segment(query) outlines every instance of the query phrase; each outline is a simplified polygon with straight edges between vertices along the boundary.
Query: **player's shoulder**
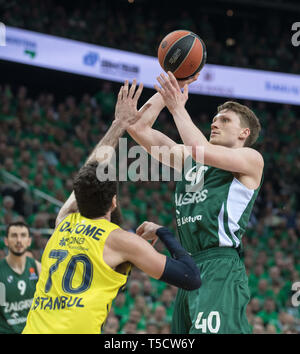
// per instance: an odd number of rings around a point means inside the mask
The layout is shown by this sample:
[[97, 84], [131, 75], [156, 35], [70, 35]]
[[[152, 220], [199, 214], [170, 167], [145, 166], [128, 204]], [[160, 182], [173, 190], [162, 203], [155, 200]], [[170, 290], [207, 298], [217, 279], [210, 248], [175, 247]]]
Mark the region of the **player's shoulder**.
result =
[[3, 259], [0, 259], [0, 269], [2, 269], [7, 266], [5, 265], [7, 264], [5, 258], [1, 258]]
[[264, 159], [261, 153], [255, 149], [251, 147], [244, 147], [242, 148], [241, 148], [244, 154], [246, 154], [248, 158], [255, 162], [261, 167], [265, 166], [264, 165]]
[[134, 247], [138, 241], [139, 237], [135, 233], [127, 231], [120, 227], [111, 231], [108, 237], [107, 238], [106, 243], [108, 247], [115, 250], [116, 251], [121, 250], [119, 251], [123, 251], [131, 247]]
[[6, 259], [6, 257], [5, 257], [1, 259], [0, 260], [0, 267], [3, 267], [1, 268], [5, 267], [9, 267], [8, 263]]
[[117, 227], [111, 231], [107, 240], [111, 240], [114, 242], [122, 242], [128, 238], [128, 237], [137, 236], [133, 233], [125, 230], [120, 227]]
[[77, 210], [76, 212], [71, 212], [66, 214], [60, 215], [57, 216], [55, 223], [55, 230], [58, 229], [59, 225], [60, 225], [64, 222], [69, 220], [72, 216], [72, 215], [79, 216], [80, 216], [80, 214]]

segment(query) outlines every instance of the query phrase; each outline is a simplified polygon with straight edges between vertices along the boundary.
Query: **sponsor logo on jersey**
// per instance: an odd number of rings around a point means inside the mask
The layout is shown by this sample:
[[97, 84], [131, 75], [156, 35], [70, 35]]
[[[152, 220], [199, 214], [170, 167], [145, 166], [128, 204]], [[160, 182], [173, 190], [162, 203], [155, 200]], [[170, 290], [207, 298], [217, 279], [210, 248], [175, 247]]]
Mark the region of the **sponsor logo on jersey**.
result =
[[84, 222], [74, 224], [72, 226], [70, 222], [66, 221], [62, 225], [59, 230], [59, 232], [68, 232], [71, 234], [79, 234], [81, 235], [90, 237], [95, 240], [99, 241], [101, 236], [106, 231], [102, 229], [97, 227], [98, 226], [93, 226], [89, 224], [87, 225], [86, 226]]
[[204, 184], [204, 175], [206, 171], [207, 171], [209, 167], [208, 166], [200, 165], [201, 166], [197, 165], [187, 171], [185, 175], [185, 179], [187, 183], [188, 184], [184, 187], [186, 188], [186, 192], [195, 192], [199, 191], [203, 188]]
[[19, 317], [19, 314], [15, 312], [11, 314], [11, 318], [9, 319], [7, 319], [7, 323], [11, 326], [17, 325], [23, 323], [25, 323], [27, 319], [27, 317]]
[[193, 216], [184, 216], [180, 218], [175, 219], [177, 220], [177, 225], [180, 226], [181, 226], [187, 223], [193, 223], [199, 221], [203, 220], [202, 219], [202, 215], [197, 215]]
[[38, 278], [37, 274], [35, 273], [35, 269], [32, 267], [30, 267], [29, 270], [30, 275], [29, 276], [29, 280], [37, 280]]
[[192, 193], [175, 193], [175, 203], [177, 207], [180, 206], [191, 204], [198, 203], [202, 202], [206, 200], [208, 195], [208, 191], [207, 189], [203, 189], [203, 190]]
[[32, 299], [25, 299], [27, 300], [23, 300], [15, 302], [6, 302], [5, 305], [4, 311], [5, 313], [16, 312], [25, 310], [30, 309], [32, 303]]

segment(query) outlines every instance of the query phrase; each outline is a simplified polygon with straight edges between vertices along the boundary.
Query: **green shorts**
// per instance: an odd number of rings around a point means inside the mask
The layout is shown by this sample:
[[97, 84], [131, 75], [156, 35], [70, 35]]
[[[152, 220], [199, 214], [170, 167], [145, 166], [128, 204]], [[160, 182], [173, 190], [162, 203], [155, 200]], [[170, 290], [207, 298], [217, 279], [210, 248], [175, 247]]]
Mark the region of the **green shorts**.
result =
[[174, 310], [172, 324], [172, 333], [177, 334], [198, 334], [207, 333], [232, 334], [243, 333], [245, 334], [252, 333], [246, 315], [246, 308], [250, 299], [250, 295], [248, 285], [248, 279], [246, 274], [244, 265], [235, 249], [234, 248], [214, 248], [202, 251], [195, 255], [193, 257], [199, 267], [202, 281], [201, 287], [197, 290], [189, 291], [178, 289]]

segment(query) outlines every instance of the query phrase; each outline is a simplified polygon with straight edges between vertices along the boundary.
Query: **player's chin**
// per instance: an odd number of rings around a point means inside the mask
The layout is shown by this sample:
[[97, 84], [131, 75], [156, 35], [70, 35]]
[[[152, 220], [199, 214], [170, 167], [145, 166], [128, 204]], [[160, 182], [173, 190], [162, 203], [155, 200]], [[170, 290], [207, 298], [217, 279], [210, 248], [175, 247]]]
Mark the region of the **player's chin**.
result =
[[209, 143], [219, 145], [220, 143], [220, 138], [219, 140], [217, 135], [211, 135], [210, 138]]
[[11, 253], [13, 253], [13, 255], [17, 256], [21, 256], [26, 252], [26, 248], [25, 248], [17, 247], [19, 248], [10, 249]]

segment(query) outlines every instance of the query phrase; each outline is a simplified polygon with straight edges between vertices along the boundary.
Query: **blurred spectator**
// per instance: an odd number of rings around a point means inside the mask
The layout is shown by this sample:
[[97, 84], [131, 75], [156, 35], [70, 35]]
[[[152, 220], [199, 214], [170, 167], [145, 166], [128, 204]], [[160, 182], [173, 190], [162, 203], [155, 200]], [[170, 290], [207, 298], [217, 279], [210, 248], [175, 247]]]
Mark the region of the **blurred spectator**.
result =
[[110, 314], [107, 318], [104, 329], [103, 334], [118, 334], [120, 326], [119, 325], [119, 319], [115, 316], [110, 316]]
[[128, 285], [128, 290], [126, 298], [126, 305], [129, 309], [133, 307], [136, 299], [139, 294], [140, 296], [142, 289], [142, 287], [140, 282], [136, 280], [131, 280]]
[[3, 198], [2, 205], [3, 206], [0, 210], [0, 219], [2, 224], [6, 224], [6, 225], [14, 221], [15, 221], [19, 214], [14, 211], [14, 206], [15, 202], [13, 197], [8, 195]]
[[276, 305], [274, 299], [270, 298], [266, 298], [264, 302], [263, 310], [258, 313], [257, 316], [262, 318], [263, 322], [264, 325], [277, 323], [278, 317], [278, 313], [276, 310]]
[[[176, 7], [163, 11], [165, 7], [160, 4], [141, 2], [137, 2], [133, 5], [126, 2], [99, 2], [95, 0], [91, 1], [87, 10], [84, 3], [76, 2], [72, 8], [53, 0], [49, 0], [45, 3], [30, 1], [29, 8], [23, 8], [21, 0], [15, 0], [3, 13], [2, 21], [8, 25], [46, 33], [115, 48], [156, 56], [159, 43], [166, 34], [176, 29], [181, 28], [192, 31], [201, 36], [207, 47], [209, 63], [214, 64], [229, 65], [276, 71], [299, 72], [299, 56], [290, 43], [291, 32], [290, 27], [294, 20], [294, 12], [286, 6], [272, 7], [272, 11], [267, 7], [257, 7], [250, 3], [235, 10], [228, 10], [228, 4], [223, 4], [213, 2], [206, 4], [205, 8], [195, 12], [193, 6], [186, 6], [184, 11]], [[112, 103], [111, 98], [104, 93], [110, 90], [103, 87], [104, 98], [101, 91], [97, 98], [104, 106], [103, 112], [104, 116], [111, 113]], [[26, 88], [22, 88], [19, 93], [18, 99], [26, 102], [27, 94]], [[7, 119], [11, 119], [6, 106], [2, 110], [3, 116]], [[5, 89], [7, 99], [11, 97], [9, 85]], [[48, 106], [52, 104], [51, 97]]]

